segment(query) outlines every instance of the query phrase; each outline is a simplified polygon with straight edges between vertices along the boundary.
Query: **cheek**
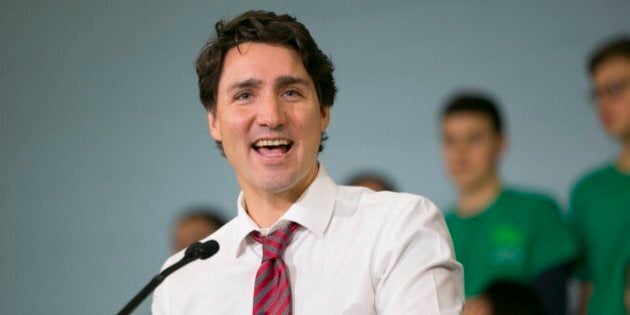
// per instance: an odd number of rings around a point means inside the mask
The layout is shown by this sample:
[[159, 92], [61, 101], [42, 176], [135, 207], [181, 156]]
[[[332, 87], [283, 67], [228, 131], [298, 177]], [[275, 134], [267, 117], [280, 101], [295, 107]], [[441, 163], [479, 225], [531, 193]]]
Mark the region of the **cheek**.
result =
[[237, 161], [245, 159], [250, 147], [248, 134], [243, 122], [237, 119], [223, 119], [221, 127], [221, 141], [224, 153], [231, 165], [236, 167]]
[[630, 92], [626, 93], [628, 94], [623, 100], [621, 104], [618, 104], [619, 106], [621, 116], [622, 114], [626, 119], [627, 122], [630, 118]]
[[446, 146], [442, 146], [441, 151], [442, 156], [444, 160], [449, 161], [452, 159], [452, 155], [449, 149], [446, 148]]
[[318, 112], [314, 112], [301, 119], [293, 120], [298, 122], [295, 127], [297, 128], [299, 132], [303, 132], [308, 133], [308, 137], [314, 141], [319, 141], [321, 135], [323, 124], [320, 113]]
[[464, 156], [464, 154], [462, 154], [462, 150], [456, 150], [452, 148], [446, 148], [443, 150], [443, 154], [448, 163], [452, 163], [456, 162], [456, 161], [461, 159], [461, 156]]
[[623, 97], [610, 103], [606, 104], [598, 104], [597, 108], [599, 115], [606, 114], [611, 115], [611, 118], [626, 117], [630, 116], [630, 92]]
[[470, 150], [467, 155], [468, 159], [470, 160], [472, 164], [476, 166], [476, 168], [486, 168], [490, 161], [491, 157], [491, 151], [489, 148], [482, 146], [476, 146]]
[[248, 115], [244, 113], [243, 114], [235, 113], [237, 114], [228, 115], [224, 116], [221, 122], [222, 130], [222, 135], [233, 138], [237, 137], [246, 137], [248, 129], [249, 123], [251, 120]]
[[498, 162], [500, 157], [499, 150], [498, 152], [499, 148], [491, 147], [484, 151], [483, 162], [483, 167], [485, 171], [487, 171], [493, 169]]

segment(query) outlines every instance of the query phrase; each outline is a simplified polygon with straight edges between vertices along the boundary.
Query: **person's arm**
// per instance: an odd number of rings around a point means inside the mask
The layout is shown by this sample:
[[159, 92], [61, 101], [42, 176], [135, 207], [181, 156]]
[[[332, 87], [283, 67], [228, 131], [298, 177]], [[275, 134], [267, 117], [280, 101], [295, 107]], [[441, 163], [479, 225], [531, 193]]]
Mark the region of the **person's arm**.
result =
[[535, 282], [535, 287], [547, 314], [552, 315], [562, 315], [566, 314], [567, 306], [567, 283], [569, 272], [568, 264], [560, 264], [549, 268], [538, 277]]
[[455, 260], [451, 240], [440, 210], [428, 200], [414, 198], [400, 209], [392, 209], [392, 213], [383, 227], [375, 253], [372, 275], [375, 289], [375, 307], [378, 314], [460, 314], [464, 303], [462, 268]]
[[470, 299], [466, 300], [464, 308], [462, 315], [490, 315], [494, 312], [491, 304], [486, 297], [482, 295], [475, 298]]

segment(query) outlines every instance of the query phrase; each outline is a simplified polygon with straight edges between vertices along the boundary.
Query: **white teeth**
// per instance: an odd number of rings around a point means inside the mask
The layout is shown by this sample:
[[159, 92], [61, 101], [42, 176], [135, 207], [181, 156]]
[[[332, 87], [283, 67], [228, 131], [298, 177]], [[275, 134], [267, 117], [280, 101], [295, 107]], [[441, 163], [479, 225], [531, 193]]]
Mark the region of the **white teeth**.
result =
[[259, 147], [279, 146], [284, 145], [289, 145], [290, 141], [286, 139], [278, 139], [270, 140], [267, 139], [263, 140], [259, 140], [254, 143], [254, 146]]

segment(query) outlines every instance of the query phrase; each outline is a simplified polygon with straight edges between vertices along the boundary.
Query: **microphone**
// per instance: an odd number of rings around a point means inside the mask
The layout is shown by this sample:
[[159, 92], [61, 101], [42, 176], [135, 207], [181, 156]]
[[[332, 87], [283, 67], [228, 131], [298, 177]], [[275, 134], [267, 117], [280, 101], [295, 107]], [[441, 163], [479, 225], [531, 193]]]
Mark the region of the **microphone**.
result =
[[128, 315], [158, 286], [171, 274], [189, 263], [198, 259], [204, 260], [212, 256], [218, 252], [219, 248], [218, 242], [214, 240], [210, 240], [203, 243], [199, 242], [196, 242], [190, 245], [186, 250], [184, 256], [181, 260], [165, 269], [157, 275], [137, 294], [132, 299], [117, 315]]

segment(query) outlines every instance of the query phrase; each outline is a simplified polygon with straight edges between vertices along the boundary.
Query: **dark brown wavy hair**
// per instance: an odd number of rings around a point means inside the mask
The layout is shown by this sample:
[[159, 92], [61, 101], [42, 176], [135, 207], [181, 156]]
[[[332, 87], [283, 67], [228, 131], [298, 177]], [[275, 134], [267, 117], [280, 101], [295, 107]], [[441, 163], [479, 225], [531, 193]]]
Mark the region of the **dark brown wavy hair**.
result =
[[299, 55], [306, 70], [314, 83], [321, 107], [329, 107], [333, 105], [337, 89], [333, 77], [334, 67], [329, 57], [324, 54], [318, 47], [305, 26], [289, 15], [278, 15], [272, 12], [264, 11], [248, 11], [228, 21], [220, 21], [215, 24], [216, 37], [210, 39], [204, 46], [196, 62], [196, 69], [198, 76], [199, 91], [202, 104], [209, 111], [214, 111], [216, 107], [218, 85], [226, 54], [232, 48], [247, 42], [265, 43], [277, 45], [282, 45], [295, 50]]

